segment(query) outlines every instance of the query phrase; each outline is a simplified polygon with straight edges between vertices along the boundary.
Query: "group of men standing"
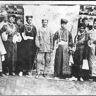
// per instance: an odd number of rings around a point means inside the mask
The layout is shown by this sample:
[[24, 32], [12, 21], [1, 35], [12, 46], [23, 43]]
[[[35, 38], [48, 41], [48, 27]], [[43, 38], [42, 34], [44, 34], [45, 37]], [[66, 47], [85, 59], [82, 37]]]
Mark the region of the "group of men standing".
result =
[[[16, 16], [15, 15], [12, 15], [8, 16], [8, 22], [2, 26], [1, 30], [0, 28], [1, 36], [2, 40], [5, 48], [4, 48], [6, 52], [5, 55], [5, 61], [1, 62], [3, 63], [2, 66], [3, 66], [2, 73], [9, 75], [15, 75], [17, 74], [21, 76], [24, 75], [32, 76], [32, 72], [34, 65], [34, 60], [35, 58], [38, 64], [36, 64], [37, 73], [38, 75], [42, 73], [40, 72], [44, 72], [42, 74], [45, 76], [47, 73], [48, 67], [47, 69], [49, 62], [50, 64], [50, 55], [52, 51], [52, 47], [51, 49], [52, 43], [52, 37], [51, 32], [48, 27], [48, 20], [46, 19], [42, 19], [42, 24], [41, 28], [37, 31], [36, 27], [34, 26], [32, 22], [33, 16], [26, 16], [26, 20], [27, 24], [24, 25], [22, 22], [21, 18], [16, 18]], [[1, 22], [3, 22], [4, 18], [3, 19]], [[37, 52], [38, 50], [38, 54], [36, 54]]]
[[[0, 63], [2, 65], [2, 69], [1, 73], [8, 75], [13, 75], [17, 74], [20, 76], [25, 75], [32, 76], [32, 70], [34, 69], [34, 65], [35, 63], [36, 73], [36, 77], [38, 77], [41, 75], [45, 77], [48, 75], [49, 75], [51, 58], [51, 54], [53, 51], [55, 46], [56, 48], [56, 50], [54, 64], [54, 77], [59, 78], [69, 78], [69, 80], [83, 80], [82, 77], [82, 69], [83, 61], [84, 59], [88, 60], [89, 66], [89, 70], [91, 75], [95, 74], [96, 70], [95, 69], [96, 66], [95, 65], [96, 57], [94, 51], [95, 53], [95, 38], [92, 38], [95, 36], [96, 24], [96, 20], [94, 20], [93, 27], [93, 29], [89, 31], [87, 25], [83, 23], [84, 24], [79, 24], [79, 29], [75, 37], [75, 39], [73, 43], [72, 32], [67, 31], [66, 26], [69, 20], [63, 19], [61, 17], [61, 23], [60, 21], [61, 26], [62, 27], [53, 34], [48, 26], [49, 21], [47, 20], [49, 19], [43, 19], [41, 20], [42, 26], [38, 29], [34, 26], [32, 22], [33, 16], [26, 16], [26, 20], [27, 24], [23, 24], [21, 18], [17, 18], [17, 17], [13, 15], [9, 15], [11, 16], [8, 16], [8, 22], [1, 27], [0, 30], [0, 41], [2, 44], [2, 46], [0, 46], [1, 62]], [[70, 59], [70, 56], [74, 58], [73, 59], [71, 67], [70, 67], [69, 63]], [[4, 20], [4, 18], [0, 21], [1, 24]], [[89, 76], [89, 73], [86, 75]], [[5, 59], [4, 61], [4, 57], [5, 55]], [[71, 76], [72, 78], [69, 77]], [[4, 47], [3, 45], [4, 43]]]

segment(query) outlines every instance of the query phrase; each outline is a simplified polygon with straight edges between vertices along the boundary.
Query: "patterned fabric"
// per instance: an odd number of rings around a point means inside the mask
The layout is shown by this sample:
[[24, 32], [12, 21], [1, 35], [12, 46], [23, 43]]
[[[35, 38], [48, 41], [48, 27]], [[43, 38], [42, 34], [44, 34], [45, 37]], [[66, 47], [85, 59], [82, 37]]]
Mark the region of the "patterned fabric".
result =
[[[95, 53], [96, 49], [95, 50], [96, 46], [96, 43], [92, 43], [90, 47], [89, 61], [89, 64], [91, 72], [91, 76], [96, 76], [96, 57]], [[96, 42], [96, 30], [93, 29], [93, 31], [92, 29], [90, 33], [89, 31], [90, 36], [90, 40], [93, 40], [91, 41]]]
[[69, 65], [69, 45], [71, 48], [73, 44], [72, 40], [72, 36], [70, 32], [69, 32], [65, 29], [60, 28], [60, 30], [58, 30], [55, 34], [53, 38], [53, 43], [56, 39], [56, 44], [57, 42], [58, 46], [56, 50], [55, 58], [54, 71], [54, 75], [58, 77], [58, 76], [65, 75], [70, 75], [71, 73], [71, 71]]
[[[24, 65], [24, 70], [29, 71], [31, 71], [33, 67], [34, 60], [36, 52], [36, 49], [35, 40], [37, 32], [36, 27], [33, 25], [26, 24], [24, 27], [24, 31], [26, 36], [29, 36], [34, 38], [33, 40], [27, 39], [28, 40], [24, 40], [23, 45], [24, 48], [22, 48], [23, 50], [23, 57], [22, 57]], [[30, 28], [29, 29], [29, 27], [30, 27]]]
[[74, 63], [73, 67], [76, 69], [72, 70], [72, 75], [76, 76], [77, 77], [83, 76], [82, 75], [82, 68], [83, 60], [86, 59], [88, 60], [88, 57], [89, 53], [88, 55], [89, 48], [87, 42], [88, 44], [88, 34], [85, 32], [82, 33], [82, 34], [79, 32], [78, 32], [75, 38], [76, 51], [74, 53], [73, 60], [74, 58]]
[[10, 23], [8, 23], [8, 24], [3, 26], [1, 30], [3, 32], [7, 31], [5, 32], [8, 34], [8, 38], [7, 41], [4, 41], [5, 48], [7, 52], [5, 59], [6, 59], [7, 67], [9, 68], [10, 74], [12, 71], [15, 72], [17, 57], [17, 44], [15, 43], [13, 43], [13, 38], [15, 34], [16, 36], [17, 32], [17, 28], [15, 24], [10, 25]]

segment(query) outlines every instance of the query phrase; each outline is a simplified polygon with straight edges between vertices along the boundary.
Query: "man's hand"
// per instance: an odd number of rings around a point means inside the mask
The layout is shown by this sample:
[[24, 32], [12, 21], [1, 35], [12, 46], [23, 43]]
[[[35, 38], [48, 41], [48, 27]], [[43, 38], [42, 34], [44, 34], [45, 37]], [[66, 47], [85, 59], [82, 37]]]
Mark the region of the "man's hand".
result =
[[76, 50], [76, 46], [72, 48], [72, 51], [75, 52]]

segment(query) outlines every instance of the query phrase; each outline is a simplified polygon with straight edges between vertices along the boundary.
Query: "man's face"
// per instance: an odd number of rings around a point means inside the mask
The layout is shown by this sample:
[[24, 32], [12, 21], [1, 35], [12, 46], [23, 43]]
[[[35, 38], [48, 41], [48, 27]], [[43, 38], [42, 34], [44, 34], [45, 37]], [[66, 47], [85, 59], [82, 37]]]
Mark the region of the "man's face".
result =
[[94, 27], [95, 30], [96, 28], [96, 20], [93, 25]]
[[80, 29], [80, 33], [83, 33], [85, 30], [82, 26]]
[[27, 23], [30, 24], [32, 23], [32, 18], [28, 18]]
[[42, 20], [42, 25], [43, 27], [47, 27], [48, 23], [47, 19], [46, 21], [45, 19], [43, 22]]
[[61, 25], [62, 28], [65, 28], [66, 26], [65, 22], [64, 24], [63, 22]]
[[88, 25], [89, 24], [88, 20], [86, 20], [84, 21], [85, 25]]
[[15, 22], [15, 18], [14, 17], [10, 17], [9, 20], [10, 23], [14, 23]]
[[21, 20], [19, 18], [17, 21], [18, 26], [19, 25], [21, 24]]

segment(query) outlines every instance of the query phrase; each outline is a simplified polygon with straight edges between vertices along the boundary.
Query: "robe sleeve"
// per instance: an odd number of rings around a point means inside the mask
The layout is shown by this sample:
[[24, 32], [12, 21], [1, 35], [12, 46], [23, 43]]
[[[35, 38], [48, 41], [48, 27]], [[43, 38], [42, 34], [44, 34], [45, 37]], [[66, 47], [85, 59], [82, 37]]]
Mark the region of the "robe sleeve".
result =
[[68, 43], [69, 47], [73, 47], [73, 41], [71, 32], [69, 32], [69, 42]]
[[39, 37], [40, 31], [38, 30], [36, 35], [35, 42], [37, 48], [40, 48], [40, 41], [39, 43], [40, 39], [40, 35]]
[[[0, 37], [0, 54], [3, 55], [7, 53], [2, 40], [1, 35]], [[6, 29], [5, 24], [0, 30], [0, 36], [5, 30], [6, 32]]]
[[51, 31], [50, 33], [50, 46], [52, 50], [53, 48], [53, 35]]
[[58, 38], [59, 40], [59, 32], [57, 31], [53, 36], [53, 49], [54, 47], [55, 42]]
[[34, 25], [34, 39], [36, 39], [37, 31], [36, 27]]
[[0, 35], [7, 30], [7, 25], [3, 25], [3, 26], [0, 30]]

